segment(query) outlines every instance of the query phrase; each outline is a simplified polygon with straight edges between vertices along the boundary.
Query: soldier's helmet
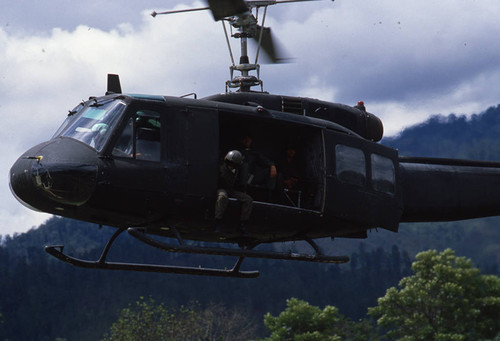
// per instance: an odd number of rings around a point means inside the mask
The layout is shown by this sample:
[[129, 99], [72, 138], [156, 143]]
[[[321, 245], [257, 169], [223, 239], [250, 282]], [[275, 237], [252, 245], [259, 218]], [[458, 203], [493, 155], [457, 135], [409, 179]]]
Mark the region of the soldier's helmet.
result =
[[230, 165], [234, 167], [240, 167], [243, 163], [243, 156], [240, 151], [236, 150], [230, 150], [226, 155], [224, 159], [225, 162]]

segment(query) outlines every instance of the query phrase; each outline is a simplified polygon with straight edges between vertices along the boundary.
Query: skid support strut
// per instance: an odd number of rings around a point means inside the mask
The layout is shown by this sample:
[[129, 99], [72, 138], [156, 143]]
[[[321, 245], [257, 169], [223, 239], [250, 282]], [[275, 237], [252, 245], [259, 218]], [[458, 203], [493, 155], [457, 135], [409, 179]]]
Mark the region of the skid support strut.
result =
[[314, 262], [325, 263], [345, 263], [349, 261], [349, 257], [345, 256], [332, 256], [322, 255], [319, 251], [319, 247], [311, 240], [308, 241], [315, 250], [317, 254], [306, 254], [265, 251], [260, 251], [249, 249], [242, 249], [218, 247], [202, 247], [187, 245], [183, 242], [178, 245], [166, 243], [152, 238], [141, 229], [139, 228], [129, 228], [128, 230], [129, 234], [143, 242], [162, 250], [171, 252], [190, 253], [215, 255], [226, 256], [233, 256], [255, 258], [260, 258], [284, 260], [294, 260]]

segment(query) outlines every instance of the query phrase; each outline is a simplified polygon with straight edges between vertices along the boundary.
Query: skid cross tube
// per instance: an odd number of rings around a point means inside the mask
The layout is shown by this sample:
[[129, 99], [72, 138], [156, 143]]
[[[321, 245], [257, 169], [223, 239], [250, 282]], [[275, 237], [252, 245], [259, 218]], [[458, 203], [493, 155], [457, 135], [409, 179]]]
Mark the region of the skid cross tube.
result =
[[256, 258], [261, 258], [283, 260], [294, 260], [314, 262], [325, 263], [345, 263], [349, 261], [349, 257], [345, 256], [329, 256], [320, 254], [318, 246], [314, 247], [317, 254], [304, 254], [266, 251], [262, 251], [247, 249], [242, 249], [218, 247], [202, 247], [187, 245], [185, 244], [177, 245], [166, 243], [150, 237], [141, 228], [129, 228], [128, 233], [134, 237], [145, 243], [165, 251], [172, 252], [203, 254], [226, 256], [230, 256]]

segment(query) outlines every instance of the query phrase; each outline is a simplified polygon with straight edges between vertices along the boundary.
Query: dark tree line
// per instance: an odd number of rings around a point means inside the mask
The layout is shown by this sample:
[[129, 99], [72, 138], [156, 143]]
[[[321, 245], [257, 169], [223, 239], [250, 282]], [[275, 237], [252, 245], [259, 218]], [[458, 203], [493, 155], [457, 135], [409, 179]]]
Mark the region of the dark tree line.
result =
[[[372, 307], [389, 286], [396, 285], [400, 278], [409, 272], [411, 266], [408, 255], [395, 246], [386, 250], [380, 248], [368, 251], [362, 247], [351, 255], [352, 262], [344, 265], [330, 265], [283, 261], [255, 260], [244, 263], [245, 269], [258, 269], [262, 272], [260, 278], [247, 280], [161, 274], [79, 269], [52, 258], [43, 251], [43, 246], [49, 244], [65, 244], [67, 252], [85, 259], [98, 259], [103, 244], [114, 229], [105, 227], [101, 230], [92, 225], [61, 218], [53, 218], [40, 227], [23, 234], [5, 239], [0, 249], [0, 310], [4, 323], [0, 325], [0, 340], [10, 339], [21, 340], [53, 340], [57, 337], [69, 339], [92, 340], [100, 338], [121, 310], [139, 297], [150, 297], [174, 307], [196, 301], [204, 307], [214, 303], [243, 311], [257, 321], [263, 332], [262, 318], [268, 312], [275, 314], [284, 309], [287, 297], [296, 297], [318, 305], [330, 304], [338, 307], [343, 314], [353, 319], [365, 317], [368, 305]], [[171, 254], [154, 250], [127, 236], [122, 236], [110, 252], [110, 261], [147, 262], [177, 264], [201, 264], [212, 267], [220, 266], [221, 258]]]

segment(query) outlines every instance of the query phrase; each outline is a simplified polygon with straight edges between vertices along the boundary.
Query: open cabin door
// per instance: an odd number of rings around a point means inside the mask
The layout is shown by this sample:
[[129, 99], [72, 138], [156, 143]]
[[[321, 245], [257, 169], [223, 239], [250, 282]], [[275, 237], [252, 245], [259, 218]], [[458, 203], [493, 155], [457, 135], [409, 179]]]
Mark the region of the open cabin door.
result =
[[363, 225], [367, 227], [380, 227], [396, 231], [402, 211], [401, 191], [398, 185], [399, 172], [397, 151], [390, 149], [378, 144], [355, 137], [330, 131], [325, 131], [325, 151], [327, 163], [327, 195], [326, 213], [330, 216], [352, 223]]
[[[237, 184], [240, 190], [246, 191], [254, 200], [254, 210], [263, 207], [273, 215], [276, 211], [276, 206], [280, 206], [282, 212], [286, 211], [291, 214], [299, 214], [304, 211], [319, 213], [323, 211], [325, 180], [322, 130], [318, 128], [295, 123], [262, 114], [254, 115], [243, 115], [239, 113], [221, 110], [219, 115], [220, 137], [219, 155], [221, 160], [227, 152], [234, 149], [244, 151], [243, 141], [250, 137], [252, 154], [247, 157], [240, 172]], [[277, 173], [274, 179], [270, 178], [270, 165], [275, 165]], [[242, 169], [247, 166], [247, 173]], [[288, 118], [286, 113], [284, 117]]]

